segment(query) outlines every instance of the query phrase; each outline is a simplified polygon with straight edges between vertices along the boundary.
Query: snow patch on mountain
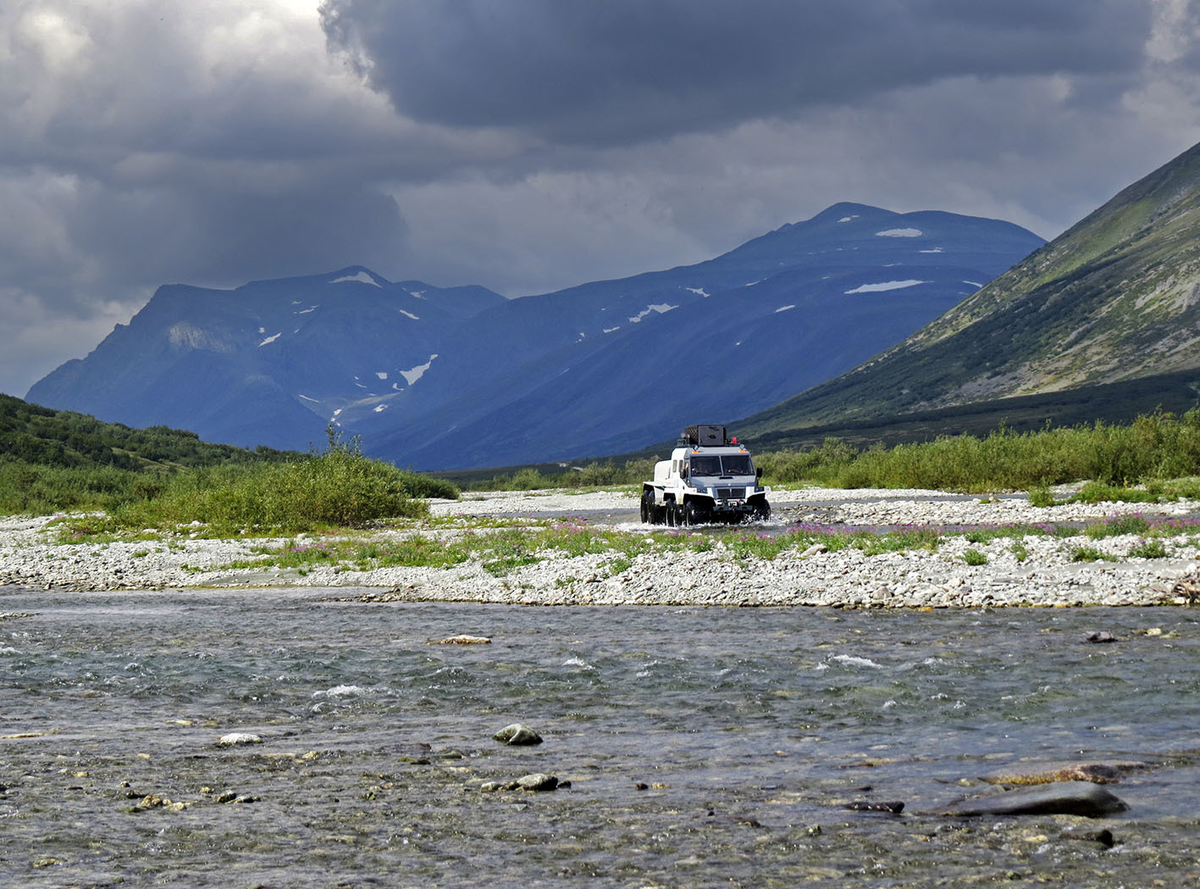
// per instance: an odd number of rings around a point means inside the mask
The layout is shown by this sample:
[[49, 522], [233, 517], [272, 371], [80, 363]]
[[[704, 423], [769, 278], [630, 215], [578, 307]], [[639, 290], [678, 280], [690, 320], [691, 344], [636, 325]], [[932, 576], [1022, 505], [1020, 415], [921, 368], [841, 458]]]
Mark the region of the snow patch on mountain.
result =
[[847, 295], [876, 292], [880, 292], [907, 288], [931, 282], [913, 279], [905, 279], [907, 280], [890, 281], [872, 284], [865, 284], [853, 289], [843, 292]]
[[378, 379], [383, 380], [388, 380], [388, 372], [376, 372], [375, 374]]
[[261, 347], [274, 342], [281, 336], [281, 332], [273, 335], [269, 336], [264, 339], [259, 343], [259, 347]]
[[920, 229], [907, 228], [899, 228], [889, 229], [875, 233], [875, 237], [911, 238], [920, 237], [924, 234]]
[[419, 320], [419, 316], [405, 310], [401, 309], [400, 312], [404, 315], [413, 320]]
[[438, 357], [437, 353], [432, 354], [427, 362], [423, 364], [406, 371], [400, 371], [400, 373], [405, 379], [409, 386], [415, 384], [430, 368], [434, 359]]
[[779, 313], [790, 310], [794, 309], [796, 307], [794, 303], [790, 305], [787, 305], [780, 307], [775, 310], [775, 313]]
[[363, 283], [378, 287], [382, 286], [374, 277], [364, 270], [361, 270], [354, 275], [343, 276], [328, 282], [333, 284], [351, 282]]
[[926, 254], [940, 254], [944, 252], [942, 247], [937, 247], [930, 249], [923, 249], [919, 251], [919, 253]]
[[645, 309], [641, 311], [636, 315], [629, 318], [629, 322], [634, 323], [638, 323], [652, 312], [663, 314], [674, 309], [678, 308], [678, 306], [665, 303], [648, 305]]
[[844, 216], [838, 220], [838, 224], [850, 222], [854, 219], [859, 218], [859, 214], [854, 214], [852, 215]]
[[682, 288], [687, 291], [695, 294], [704, 298], [711, 296], [703, 287], [686, 287]]

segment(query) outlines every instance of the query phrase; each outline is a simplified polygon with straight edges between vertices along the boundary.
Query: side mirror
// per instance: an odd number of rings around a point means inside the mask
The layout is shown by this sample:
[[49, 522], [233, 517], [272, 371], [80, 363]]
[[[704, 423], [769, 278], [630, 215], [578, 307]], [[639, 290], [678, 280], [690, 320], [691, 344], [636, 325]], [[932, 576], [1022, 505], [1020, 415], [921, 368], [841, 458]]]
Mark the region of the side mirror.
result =
[[756, 480], [761, 480], [763, 473], [762, 468], [756, 468]]

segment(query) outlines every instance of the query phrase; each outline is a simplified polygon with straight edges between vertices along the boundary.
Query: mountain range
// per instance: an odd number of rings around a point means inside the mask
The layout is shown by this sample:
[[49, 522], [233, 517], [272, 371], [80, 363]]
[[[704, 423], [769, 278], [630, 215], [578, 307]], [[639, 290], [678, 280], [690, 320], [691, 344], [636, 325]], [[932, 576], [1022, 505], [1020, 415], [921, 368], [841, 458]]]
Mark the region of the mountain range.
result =
[[1021, 415], [1026, 424], [1122, 419], [1157, 409], [1186, 410], [1200, 399], [1200, 148], [1199, 144], [1128, 187], [1058, 237], [912, 335], [856, 369], [780, 403], [739, 425], [743, 433], [786, 446], [800, 442], [808, 432], [834, 433], [854, 428], [892, 428], [918, 417], [945, 422], [975, 414], [996, 421]]
[[688, 422], [749, 416], [853, 368], [936, 319], [1045, 242], [1011, 223], [934, 211], [900, 214], [859, 204], [838, 204], [805, 221], [783, 226], [716, 258], [698, 264], [510, 300], [481, 286], [440, 288], [416, 281], [392, 282], [360, 265], [317, 276], [253, 282], [229, 291], [175, 284], [161, 287], [127, 325], [120, 325], [88, 356], [65, 363], [29, 389], [27, 400], [133, 426], [166, 425], [190, 429], [210, 441], [300, 449], [323, 442], [330, 421], [360, 438], [365, 453], [418, 469], [461, 468], [568, 459], [630, 450], [673, 435]]

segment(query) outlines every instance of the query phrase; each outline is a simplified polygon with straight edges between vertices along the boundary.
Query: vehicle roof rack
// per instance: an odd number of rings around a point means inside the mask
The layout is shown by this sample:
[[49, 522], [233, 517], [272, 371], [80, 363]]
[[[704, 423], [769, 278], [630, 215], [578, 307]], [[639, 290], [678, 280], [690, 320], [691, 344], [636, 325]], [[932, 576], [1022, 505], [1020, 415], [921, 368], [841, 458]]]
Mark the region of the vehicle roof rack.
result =
[[712, 424], [698, 424], [685, 427], [682, 437], [687, 444], [695, 446], [722, 446], [728, 443], [725, 426]]

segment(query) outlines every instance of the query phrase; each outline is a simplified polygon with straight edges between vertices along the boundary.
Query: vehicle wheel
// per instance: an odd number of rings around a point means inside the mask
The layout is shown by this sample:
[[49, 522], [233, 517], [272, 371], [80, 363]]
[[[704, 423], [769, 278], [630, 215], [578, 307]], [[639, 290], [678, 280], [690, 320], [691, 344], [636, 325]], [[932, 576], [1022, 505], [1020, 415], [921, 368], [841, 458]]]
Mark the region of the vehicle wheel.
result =
[[684, 521], [686, 525], [691, 526], [705, 524], [709, 522], [709, 510], [700, 502], [696, 500], [690, 500], [685, 504], [684, 511]]
[[771, 508], [769, 504], [765, 499], [760, 503], [755, 505], [753, 515], [755, 520], [760, 521], [768, 521], [771, 515]]
[[666, 525], [669, 527], [675, 527], [676, 523], [676, 512], [675, 503], [668, 501], [665, 506], [666, 518]]
[[646, 489], [643, 493], [640, 504], [640, 517], [642, 523], [653, 523], [654, 514], [655, 508], [653, 500], [653, 493]]

